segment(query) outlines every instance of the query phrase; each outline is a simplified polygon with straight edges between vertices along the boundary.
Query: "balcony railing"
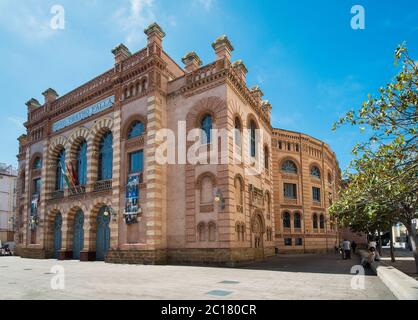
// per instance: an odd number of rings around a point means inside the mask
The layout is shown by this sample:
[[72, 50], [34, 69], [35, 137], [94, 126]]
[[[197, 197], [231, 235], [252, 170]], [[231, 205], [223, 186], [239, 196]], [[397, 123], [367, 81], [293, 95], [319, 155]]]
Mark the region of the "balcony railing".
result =
[[62, 190], [57, 190], [53, 192], [50, 195], [50, 199], [53, 200], [58, 199], [62, 199], [64, 196], [64, 191]]
[[85, 194], [86, 190], [86, 187], [84, 186], [77, 186], [75, 187], [69, 188], [69, 196], [75, 196], [83, 194]]
[[109, 190], [113, 189], [112, 188], [112, 180], [105, 180], [101, 181], [98, 181], [94, 183], [93, 188], [93, 192], [99, 192]]

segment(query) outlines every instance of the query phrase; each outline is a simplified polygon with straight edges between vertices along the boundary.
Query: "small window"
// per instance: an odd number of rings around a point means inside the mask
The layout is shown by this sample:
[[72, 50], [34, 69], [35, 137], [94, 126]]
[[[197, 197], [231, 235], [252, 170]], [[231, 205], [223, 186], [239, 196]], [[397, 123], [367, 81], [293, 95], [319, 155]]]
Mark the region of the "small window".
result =
[[296, 238], [295, 241], [295, 245], [298, 246], [302, 246], [303, 245], [303, 241], [302, 238]]
[[143, 170], [143, 150], [135, 152], [129, 154], [129, 172], [130, 174], [141, 173]]
[[35, 161], [34, 159], [33, 168], [34, 170], [41, 169], [42, 165], [42, 162], [40, 157], [36, 157]]
[[235, 144], [237, 147], [241, 147], [241, 134], [242, 128], [241, 123], [238, 117], [236, 117], [235, 120]]
[[205, 144], [209, 144], [211, 143], [212, 123], [212, 117], [209, 115], [205, 115], [201, 122], [201, 130], [202, 130], [204, 134], [202, 136], [202, 143]]
[[294, 162], [290, 160], [286, 160], [283, 164], [282, 167], [282, 171], [286, 173], [298, 174], [297, 173], [297, 168]]
[[269, 150], [267, 146], [265, 146], [264, 151], [264, 163], [265, 169], [269, 169]]
[[254, 158], [256, 157], [256, 150], [257, 146], [256, 141], [256, 125], [254, 121], [252, 120], [251, 119], [250, 126], [250, 156]]
[[325, 220], [324, 215], [321, 214], [320, 217], [320, 229], [324, 229], [325, 227]]
[[144, 132], [144, 124], [140, 121], [135, 121], [131, 126], [131, 127], [128, 134], [128, 139], [130, 139], [141, 136]]
[[285, 246], [292, 246], [292, 238], [285, 238], [284, 241]]
[[333, 181], [332, 176], [332, 175], [329, 171], [328, 176], [328, 180], [329, 184], [332, 184], [332, 179]]
[[291, 228], [290, 213], [286, 212], [285, 214], [284, 212], [283, 219], [283, 227], [286, 228]]
[[39, 196], [41, 192], [41, 179], [39, 178], [33, 180], [33, 195], [37, 195]]
[[294, 228], [299, 229], [301, 228], [301, 217], [300, 212], [299, 214], [298, 212], [294, 214]]
[[311, 176], [312, 176], [319, 179], [321, 178], [321, 176], [319, 168], [317, 166], [313, 166], [311, 170]]
[[318, 218], [317, 214], [314, 214], [313, 217], [313, 227], [314, 229], [318, 229]]
[[297, 199], [297, 185], [295, 184], [288, 183], [284, 183], [284, 197], [287, 199]]
[[320, 188], [316, 187], [312, 187], [313, 201], [318, 202], [320, 202], [321, 201]]

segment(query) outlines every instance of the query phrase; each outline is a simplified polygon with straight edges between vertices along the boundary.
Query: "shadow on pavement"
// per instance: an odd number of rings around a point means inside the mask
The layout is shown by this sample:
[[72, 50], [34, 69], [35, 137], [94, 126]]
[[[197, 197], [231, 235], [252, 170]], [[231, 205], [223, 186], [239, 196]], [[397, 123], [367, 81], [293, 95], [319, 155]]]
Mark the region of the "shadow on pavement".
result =
[[[350, 274], [351, 268], [356, 265], [360, 265], [361, 259], [358, 255], [353, 255], [351, 260], [343, 260], [339, 254], [302, 254], [300, 255], [279, 255], [269, 258], [264, 261], [255, 262], [243, 264], [237, 267], [239, 269], [264, 270], [272, 271], [291, 272], [315, 273], [334, 274]], [[365, 269], [365, 275], [372, 276], [376, 276], [371, 269]]]

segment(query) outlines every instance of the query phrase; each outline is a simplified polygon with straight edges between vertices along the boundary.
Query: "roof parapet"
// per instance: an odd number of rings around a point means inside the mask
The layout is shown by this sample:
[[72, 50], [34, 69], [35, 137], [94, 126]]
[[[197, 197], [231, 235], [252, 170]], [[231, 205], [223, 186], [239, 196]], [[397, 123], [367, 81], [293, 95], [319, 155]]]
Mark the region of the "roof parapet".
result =
[[219, 37], [212, 43], [212, 46], [215, 51], [217, 57], [217, 61], [225, 58], [226, 60], [230, 60], [232, 52], [233, 50], [234, 52], [234, 46], [233, 48], [232, 44], [226, 35], [223, 35]]
[[190, 73], [198, 69], [202, 64], [202, 62], [198, 55], [193, 51], [188, 53], [182, 58], [182, 61], [185, 65], [186, 72], [189, 73]]

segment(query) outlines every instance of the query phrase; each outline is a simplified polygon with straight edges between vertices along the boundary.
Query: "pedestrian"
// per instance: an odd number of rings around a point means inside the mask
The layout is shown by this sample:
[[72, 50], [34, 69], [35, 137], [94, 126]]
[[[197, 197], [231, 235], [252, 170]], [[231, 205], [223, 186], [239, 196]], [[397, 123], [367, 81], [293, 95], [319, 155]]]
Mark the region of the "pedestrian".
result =
[[372, 263], [376, 260], [376, 250], [374, 247], [370, 247], [369, 250], [367, 257], [363, 258], [361, 264], [366, 268], [370, 268]]
[[343, 259], [351, 259], [351, 246], [350, 241], [349, 241], [345, 239], [343, 242], [343, 249], [345, 258]]
[[369, 248], [374, 248], [375, 250], [377, 245], [376, 241], [373, 240], [369, 242]]
[[357, 245], [355, 241], [353, 240], [351, 244], [351, 246], [353, 254], [357, 253], [356, 252]]

